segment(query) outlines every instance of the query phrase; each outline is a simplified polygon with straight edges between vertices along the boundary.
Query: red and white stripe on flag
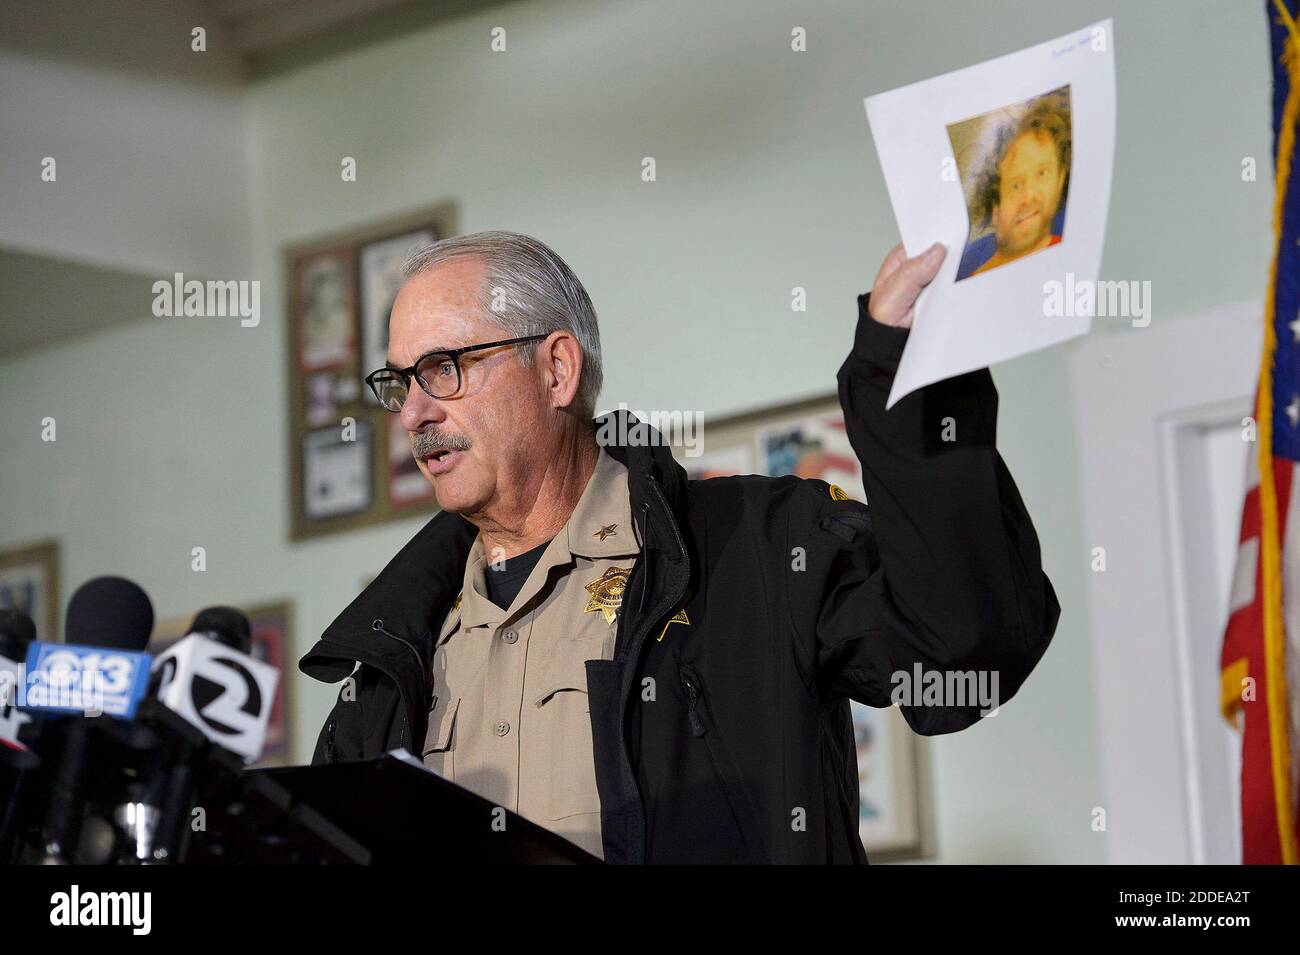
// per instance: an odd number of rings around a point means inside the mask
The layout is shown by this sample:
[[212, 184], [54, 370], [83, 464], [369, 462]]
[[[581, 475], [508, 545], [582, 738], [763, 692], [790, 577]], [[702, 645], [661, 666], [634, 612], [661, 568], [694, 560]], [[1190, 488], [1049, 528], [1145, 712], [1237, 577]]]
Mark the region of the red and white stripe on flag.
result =
[[[1241, 807], [1243, 862], [1250, 864], [1281, 864], [1284, 860], [1283, 842], [1287, 836], [1278, 829], [1283, 815], [1291, 820], [1293, 846], [1300, 828], [1294, 803], [1286, 814], [1278, 813], [1276, 773], [1282, 769], [1275, 757], [1273, 734], [1281, 728], [1290, 756], [1286, 769], [1290, 779], [1289, 793], [1300, 792], [1295, 773], [1300, 769], [1300, 694], [1290, 692], [1285, 718], [1288, 726], [1275, 727], [1269, 709], [1269, 670], [1265, 655], [1260, 493], [1256, 456], [1252, 448], [1238, 551], [1221, 660], [1221, 711], [1242, 734]], [[1300, 493], [1294, 493], [1297, 466], [1288, 459], [1272, 459], [1278, 513], [1284, 518], [1278, 522], [1284, 581], [1300, 578]], [[1295, 588], [1282, 587], [1283, 615], [1287, 637], [1285, 682], [1290, 688], [1300, 687], [1300, 678], [1295, 671], [1300, 662], [1296, 641], [1300, 633], [1300, 597]]]

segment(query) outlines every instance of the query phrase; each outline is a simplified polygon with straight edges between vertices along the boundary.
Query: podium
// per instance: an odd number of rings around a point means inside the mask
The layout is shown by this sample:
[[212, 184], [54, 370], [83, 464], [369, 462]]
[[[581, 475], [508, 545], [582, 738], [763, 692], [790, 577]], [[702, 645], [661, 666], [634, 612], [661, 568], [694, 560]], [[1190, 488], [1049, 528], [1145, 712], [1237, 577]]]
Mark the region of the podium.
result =
[[548, 830], [426, 770], [411, 757], [387, 754], [372, 760], [312, 767], [292, 767], [245, 771], [239, 796], [207, 822], [206, 831], [192, 835], [183, 861], [192, 864], [384, 864], [454, 862], [486, 865], [527, 863], [560, 864], [601, 863], [598, 858]]

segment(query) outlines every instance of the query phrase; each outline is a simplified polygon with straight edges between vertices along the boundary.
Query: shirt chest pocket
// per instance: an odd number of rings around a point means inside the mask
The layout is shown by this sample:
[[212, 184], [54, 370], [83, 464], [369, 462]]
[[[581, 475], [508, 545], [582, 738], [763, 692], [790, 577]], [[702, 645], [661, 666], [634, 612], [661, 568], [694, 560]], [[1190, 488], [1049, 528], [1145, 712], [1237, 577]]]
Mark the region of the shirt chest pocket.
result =
[[546, 787], [544, 813], [547, 819], [555, 820], [581, 813], [599, 813], [600, 805], [596, 782], [586, 677], [586, 660], [605, 658], [606, 644], [613, 638], [602, 635], [561, 641], [556, 645], [544, 666], [532, 703], [539, 728], [538, 739], [544, 749], [542, 755], [548, 778]]
[[451, 781], [455, 781], [454, 752], [456, 718], [461, 698], [444, 694], [443, 698], [436, 697], [430, 714], [425, 741], [422, 752], [422, 759], [426, 767]]

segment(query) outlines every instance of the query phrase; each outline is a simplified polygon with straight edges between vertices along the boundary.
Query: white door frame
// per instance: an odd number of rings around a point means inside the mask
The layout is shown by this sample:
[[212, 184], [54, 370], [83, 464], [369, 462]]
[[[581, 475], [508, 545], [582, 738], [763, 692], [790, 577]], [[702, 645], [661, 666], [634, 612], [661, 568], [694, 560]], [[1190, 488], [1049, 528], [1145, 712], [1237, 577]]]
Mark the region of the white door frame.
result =
[[[1219, 574], [1216, 562], [1235, 559], [1248, 456], [1257, 446], [1243, 441], [1243, 419], [1252, 414], [1252, 395], [1244, 394], [1237, 398], [1164, 416], [1161, 420], [1161, 463], [1165, 497], [1165, 533], [1170, 563], [1171, 610], [1178, 666], [1178, 681], [1191, 859], [1195, 863], [1233, 864], [1240, 861], [1239, 797], [1233, 771], [1239, 771], [1239, 760], [1229, 759], [1230, 732], [1219, 714], [1219, 661], [1232, 574]], [[1225, 432], [1231, 443], [1232, 466], [1240, 472], [1227, 502], [1220, 499], [1205, 466], [1209, 463], [1210, 437]], [[1230, 509], [1229, 529], [1217, 531], [1214, 518], [1219, 508]]]
[[[1177, 429], [1217, 419], [1249, 402], [1256, 379], [1262, 336], [1262, 305], [1245, 302], [1182, 318], [1155, 319], [1148, 328], [1101, 329], [1069, 346], [1072, 405], [1080, 452], [1086, 553], [1079, 556], [1088, 576], [1088, 610], [1096, 697], [1097, 737], [1106, 814], [1108, 857], [1112, 863], [1190, 863], [1206, 859], [1206, 824], [1223, 825], [1225, 820], [1206, 820], [1199, 787], [1202, 779], [1197, 713], [1203, 707], [1218, 708], [1218, 692], [1200, 700], [1187, 623], [1185, 560], [1173, 550], [1186, 540], [1174, 533], [1176, 502], [1170, 500]], [[1092, 572], [1094, 548], [1105, 548], [1106, 571]]]

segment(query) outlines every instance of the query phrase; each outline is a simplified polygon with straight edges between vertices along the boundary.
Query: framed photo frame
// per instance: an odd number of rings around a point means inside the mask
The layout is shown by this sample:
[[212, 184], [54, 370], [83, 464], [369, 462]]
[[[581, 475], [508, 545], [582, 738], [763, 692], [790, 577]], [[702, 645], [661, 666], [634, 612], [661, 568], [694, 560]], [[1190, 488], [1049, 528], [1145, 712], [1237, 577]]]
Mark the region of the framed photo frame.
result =
[[837, 396], [830, 395], [704, 422], [702, 429], [701, 454], [691, 456], [678, 435], [673, 436], [673, 453], [692, 479], [750, 473], [771, 476], [794, 474], [808, 478], [820, 478], [841, 487], [853, 500], [866, 501], [860, 465], [849, 442]]
[[[387, 359], [388, 335], [388, 318], [397, 295], [404, 281], [403, 266], [411, 251], [431, 244], [440, 237], [434, 228], [418, 228], [363, 244], [358, 251], [358, 281], [360, 296], [360, 320], [362, 347], [362, 374], [383, 367]], [[364, 400], [378, 404], [371, 393], [363, 390]]]
[[[288, 765], [292, 762], [292, 746], [294, 739], [292, 731], [290, 688], [295, 671], [287, 665], [293, 638], [294, 615], [292, 602], [285, 600], [252, 605], [241, 609], [250, 623], [252, 656], [275, 667], [280, 674], [262, 756], [252, 767], [257, 768]], [[156, 656], [187, 635], [194, 614], [156, 622], [147, 650]]]
[[408, 214], [292, 246], [284, 251], [289, 299], [287, 306], [291, 507], [290, 536], [293, 541], [352, 530], [437, 509], [431, 487], [420, 487], [411, 476], [420, 472], [411, 458], [405, 432], [395, 433], [395, 416], [380, 408], [362, 379], [386, 361], [388, 315], [403, 280], [402, 267], [410, 252], [456, 233], [456, 206], [446, 201]]
[[921, 752], [922, 738], [913, 733], [898, 707], [875, 708], [851, 701], [859, 785], [859, 836], [869, 856], [877, 862], [918, 859], [927, 856], [930, 833], [928, 791], [923, 787], [924, 767]]
[[61, 639], [60, 612], [59, 547], [56, 541], [51, 540], [0, 551], [0, 609], [16, 609], [29, 616], [35, 625], [37, 640], [55, 642]]
[[[841, 487], [852, 499], [866, 502], [861, 467], [848, 439], [837, 394], [829, 395], [703, 422], [698, 455], [688, 455], [681, 434], [672, 435], [672, 452], [693, 481], [746, 473], [779, 476], [789, 474], [822, 479]], [[898, 707], [874, 708], [851, 701], [859, 780], [859, 835], [870, 858], [876, 862], [914, 860], [934, 855], [933, 802], [930, 793], [926, 740], [912, 732]]]
[[292, 318], [299, 330], [297, 362], [303, 373], [348, 367], [356, 357], [356, 329], [353, 317], [356, 302], [355, 267], [352, 249], [345, 246], [304, 256], [294, 263], [294, 311]]
[[326, 427], [303, 434], [302, 455], [302, 504], [304, 516], [311, 520], [325, 520], [343, 515], [365, 513], [373, 503], [373, 445], [370, 420], [362, 420], [346, 423], [340, 427]]

